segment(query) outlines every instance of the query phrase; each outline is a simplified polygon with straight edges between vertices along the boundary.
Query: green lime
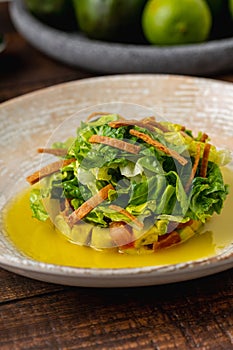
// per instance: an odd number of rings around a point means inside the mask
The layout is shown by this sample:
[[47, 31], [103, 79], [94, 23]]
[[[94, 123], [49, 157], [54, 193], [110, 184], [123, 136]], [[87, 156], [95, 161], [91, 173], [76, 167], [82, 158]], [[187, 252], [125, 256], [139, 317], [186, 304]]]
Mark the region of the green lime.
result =
[[145, 37], [151, 44], [164, 45], [169, 45], [193, 43], [205, 41], [208, 37], [211, 29], [212, 19], [209, 7], [204, 0], [181, 0], [177, 1], [171, 0], [149, 0], [143, 11], [142, 18], [142, 26]]
[[124, 40], [127, 35], [135, 33], [136, 36], [141, 29], [140, 20], [143, 8], [145, 4], [146, 0], [73, 0], [73, 4], [76, 12], [76, 17], [81, 31], [91, 38], [105, 40], [120, 39]]

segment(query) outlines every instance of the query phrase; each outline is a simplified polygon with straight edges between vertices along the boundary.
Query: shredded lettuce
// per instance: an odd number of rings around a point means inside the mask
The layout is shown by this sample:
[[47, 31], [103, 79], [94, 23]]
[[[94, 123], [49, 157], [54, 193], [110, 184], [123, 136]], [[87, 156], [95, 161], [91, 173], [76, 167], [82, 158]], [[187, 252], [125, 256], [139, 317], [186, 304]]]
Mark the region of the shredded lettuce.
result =
[[[123, 222], [132, 227], [136, 239], [135, 247], [148, 246], [158, 241], [160, 236], [167, 235], [170, 223], [185, 224], [192, 221], [204, 223], [215, 213], [220, 214], [224, 202], [229, 191], [228, 186], [224, 183], [220, 167], [230, 162], [231, 158], [229, 152], [224, 150], [218, 150], [211, 144], [206, 178], [200, 177], [200, 170], [201, 158], [197, 170], [189, 189], [185, 187], [190, 175], [197, 151], [197, 145], [201, 145], [201, 156], [206, 143], [201, 142], [202, 132], [195, 138], [190, 130], [184, 130], [185, 136], [179, 131], [183, 130], [181, 125], [169, 123], [161, 123], [170, 130], [165, 133], [155, 127], [155, 132], [135, 125], [131, 126], [110, 127], [109, 122], [119, 121], [119, 116], [115, 114], [100, 116], [97, 120], [81, 123], [77, 130], [77, 138], [70, 138], [64, 142], [57, 142], [53, 147], [67, 149], [67, 157], [75, 157], [76, 161], [62, 168], [60, 172], [47, 177], [40, 189], [36, 188], [31, 191], [30, 202], [33, 216], [39, 220], [45, 221], [49, 216], [43, 203], [45, 198], [56, 199], [61, 206], [66, 198], [73, 211], [77, 209], [106, 185], [111, 184], [114, 189], [110, 190], [107, 198], [101, 204], [94, 208], [83, 218], [82, 223], [88, 223], [88, 232], [87, 236], [91, 239], [90, 223], [95, 230], [95, 242], [99, 241], [100, 231], [96, 227], [109, 228], [112, 222]], [[133, 136], [129, 132], [130, 128], [140, 131], [187, 159], [187, 165], [182, 166], [170, 155]], [[106, 136], [140, 146], [140, 152], [135, 154], [104, 144], [90, 143], [89, 140], [92, 135]], [[117, 212], [110, 205], [120, 206], [137, 219], [144, 227], [143, 232], [138, 232], [134, 222], [122, 212]], [[192, 236], [196, 225], [179, 231], [181, 238]], [[67, 228], [66, 222], [62, 224], [63, 216], [59, 212], [57, 222]], [[69, 235], [76, 238], [78, 230], [75, 225], [75, 232], [69, 231]], [[84, 225], [80, 231], [83, 235]]]

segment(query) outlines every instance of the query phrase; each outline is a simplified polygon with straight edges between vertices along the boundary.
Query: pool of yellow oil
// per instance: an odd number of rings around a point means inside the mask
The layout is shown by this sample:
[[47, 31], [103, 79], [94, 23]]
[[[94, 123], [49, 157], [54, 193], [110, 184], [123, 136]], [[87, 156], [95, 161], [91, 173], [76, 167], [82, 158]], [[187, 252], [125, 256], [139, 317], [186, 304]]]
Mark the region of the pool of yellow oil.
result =
[[9, 238], [18, 249], [26, 255], [36, 260], [48, 263], [78, 267], [107, 268], [116, 268], [135, 267], [150, 266], [179, 263], [215, 255], [218, 251], [231, 243], [233, 239], [232, 219], [233, 197], [233, 170], [226, 168], [223, 174], [226, 183], [230, 184], [230, 193], [224, 205], [221, 215], [215, 215], [204, 227], [202, 232], [183, 244], [147, 255], [133, 255], [123, 254], [111, 249], [107, 249], [103, 251], [97, 251], [88, 247], [79, 246], [68, 241], [62, 235], [57, 233], [51, 221], [41, 222], [32, 217], [29, 205], [29, 190], [25, 191], [17, 196], [8, 206], [5, 218], [5, 225]]

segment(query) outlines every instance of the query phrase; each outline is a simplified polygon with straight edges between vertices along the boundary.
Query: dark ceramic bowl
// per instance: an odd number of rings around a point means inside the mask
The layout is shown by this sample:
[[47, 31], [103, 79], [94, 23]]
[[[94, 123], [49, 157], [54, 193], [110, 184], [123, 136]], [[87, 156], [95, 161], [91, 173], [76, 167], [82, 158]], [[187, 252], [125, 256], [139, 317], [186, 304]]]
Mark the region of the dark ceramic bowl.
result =
[[13, 1], [10, 7], [11, 16], [16, 28], [32, 45], [49, 56], [67, 64], [88, 70], [104, 73], [166, 73], [196, 75], [209, 75], [233, 70], [233, 38], [215, 40], [199, 44], [195, 44], [167, 47], [158, 47], [150, 45], [143, 45], [115, 43], [93, 40], [87, 38], [78, 32], [70, 33], [55, 29], [46, 25], [38, 20], [29, 13], [25, 7], [22, 0]]

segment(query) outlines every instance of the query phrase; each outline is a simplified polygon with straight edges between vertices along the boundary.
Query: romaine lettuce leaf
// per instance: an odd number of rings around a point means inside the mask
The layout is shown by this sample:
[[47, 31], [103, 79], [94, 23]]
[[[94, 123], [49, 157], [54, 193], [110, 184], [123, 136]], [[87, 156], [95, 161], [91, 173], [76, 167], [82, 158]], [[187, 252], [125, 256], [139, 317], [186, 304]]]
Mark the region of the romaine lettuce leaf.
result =
[[228, 193], [228, 186], [224, 184], [222, 176], [220, 169], [217, 164], [209, 161], [208, 172], [207, 178], [197, 177], [193, 180], [193, 185], [192, 189], [189, 209], [188, 214], [192, 219], [199, 220], [204, 222], [214, 214], [214, 212], [220, 214], [224, 201]]
[[41, 221], [46, 221], [49, 217], [49, 216], [43, 205], [42, 200], [42, 195], [40, 189], [39, 189], [35, 188], [37, 189], [32, 189], [30, 193], [30, 207], [32, 211], [33, 215], [33, 217]]

